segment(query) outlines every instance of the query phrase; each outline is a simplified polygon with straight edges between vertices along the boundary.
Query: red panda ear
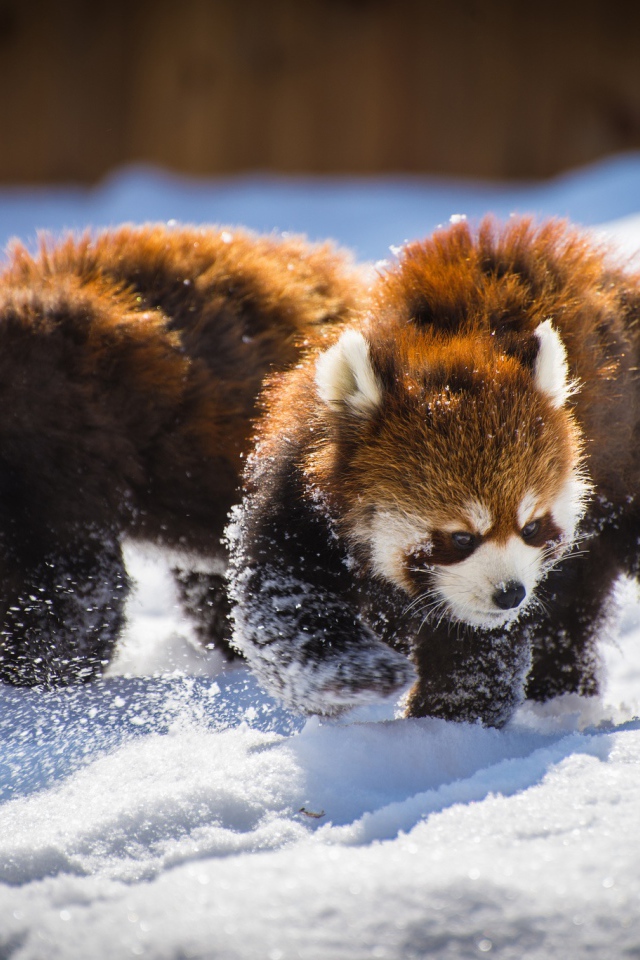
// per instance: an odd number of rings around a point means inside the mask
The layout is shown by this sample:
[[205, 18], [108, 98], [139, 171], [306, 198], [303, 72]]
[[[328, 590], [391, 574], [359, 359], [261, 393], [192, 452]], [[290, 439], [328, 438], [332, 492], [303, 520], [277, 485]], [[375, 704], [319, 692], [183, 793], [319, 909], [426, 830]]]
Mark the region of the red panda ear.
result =
[[539, 344], [538, 350], [533, 367], [534, 381], [537, 388], [540, 392], [547, 396], [555, 408], [561, 407], [575, 390], [575, 383], [569, 379], [569, 371], [566, 350], [558, 333], [548, 319], [538, 325], [534, 332]]
[[371, 363], [368, 342], [360, 332], [349, 329], [344, 332], [338, 341], [317, 358], [315, 380], [319, 397], [330, 408], [339, 410], [346, 408], [361, 416], [368, 416], [380, 405], [382, 398], [382, 389]]

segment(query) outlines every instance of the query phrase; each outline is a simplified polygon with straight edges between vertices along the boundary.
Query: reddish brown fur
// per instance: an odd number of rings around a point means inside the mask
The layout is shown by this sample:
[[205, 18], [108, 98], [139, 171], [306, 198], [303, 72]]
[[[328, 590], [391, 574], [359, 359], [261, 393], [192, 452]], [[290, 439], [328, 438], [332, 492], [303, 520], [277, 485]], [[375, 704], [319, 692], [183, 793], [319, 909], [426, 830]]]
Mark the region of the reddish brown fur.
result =
[[[262, 378], [272, 369], [289, 365], [299, 356], [302, 339], [325, 334], [325, 324], [351, 317], [357, 291], [344, 258], [327, 247], [314, 248], [299, 239], [283, 240], [234, 232], [232, 242], [226, 242], [229, 233], [187, 229], [171, 230], [161, 227], [126, 228], [53, 246], [45, 240], [36, 259], [16, 244], [10, 264], [0, 279], [0, 316], [17, 315], [10, 334], [5, 320], [5, 356], [13, 366], [11, 351], [29, 350], [29, 381], [18, 397], [15, 372], [2, 377], [3, 388], [12, 398], [14, 428], [35, 434], [44, 427], [62, 434], [89, 442], [88, 414], [100, 416], [100, 444], [91, 454], [108, 469], [84, 480], [96, 485], [95, 509], [110, 518], [123, 502], [122, 482], [134, 483], [142, 512], [131, 520], [133, 526], [178, 546], [189, 524], [189, 547], [208, 549], [219, 541], [222, 520], [235, 496], [238, 475]], [[199, 474], [181, 495], [194, 498], [174, 530], [163, 513], [192, 468]], [[86, 396], [58, 396], [69, 388], [55, 370], [68, 357], [70, 373]], [[215, 509], [221, 520], [214, 527], [202, 521]], [[140, 461], [143, 450], [154, 466], [151, 490], [149, 466]], [[42, 379], [38, 398], [33, 397], [32, 383]], [[164, 515], [150, 531], [157, 507]], [[58, 416], [66, 398], [63, 420]]]
[[[640, 276], [613, 267], [611, 252], [581, 231], [573, 230], [561, 221], [550, 221], [538, 227], [528, 218], [512, 220], [503, 228], [487, 217], [475, 234], [464, 221], [422, 242], [411, 244], [402, 252], [400, 264], [381, 278], [376, 295], [378, 316], [392, 325], [410, 320], [443, 338], [446, 351], [448, 335], [471, 337], [467, 347], [461, 343], [463, 363], [480, 348], [477, 339], [493, 333], [506, 351], [527, 362], [534, 342], [528, 334], [549, 317], [560, 332], [570, 358], [572, 374], [586, 387], [578, 392], [572, 405], [587, 442], [586, 453], [588, 469], [600, 493], [617, 500], [638, 489], [640, 463], [637, 452], [631, 455], [638, 414], [635, 370], [638, 358], [638, 317], [640, 313]], [[611, 471], [612, 459], [620, 469]]]
[[[266, 373], [294, 364], [308, 339], [323, 339], [332, 325], [351, 319], [358, 304], [359, 286], [348, 258], [328, 246], [312, 246], [298, 238], [255, 237], [245, 232], [151, 226], [140, 228], [126, 227], [94, 237], [69, 238], [58, 244], [45, 239], [36, 257], [16, 243], [0, 279], [0, 537], [4, 543], [0, 597], [5, 636], [0, 677], [18, 682], [64, 679], [75, 672], [48, 654], [41, 670], [35, 669], [21, 633], [41, 634], [40, 643], [72, 655], [73, 639], [61, 642], [55, 633], [67, 625], [53, 625], [46, 609], [24, 601], [25, 593], [44, 597], [57, 589], [37, 571], [45, 558], [67, 555], [89, 541], [92, 557], [124, 534], [211, 556], [223, 553], [220, 540], [229, 508], [237, 497], [238, 477], [256, 409], [254, 400]], [[30, 630], [25, 608], [35, 622], [46, 624]], [[76, 580], [90, 575], [75, 570]]]

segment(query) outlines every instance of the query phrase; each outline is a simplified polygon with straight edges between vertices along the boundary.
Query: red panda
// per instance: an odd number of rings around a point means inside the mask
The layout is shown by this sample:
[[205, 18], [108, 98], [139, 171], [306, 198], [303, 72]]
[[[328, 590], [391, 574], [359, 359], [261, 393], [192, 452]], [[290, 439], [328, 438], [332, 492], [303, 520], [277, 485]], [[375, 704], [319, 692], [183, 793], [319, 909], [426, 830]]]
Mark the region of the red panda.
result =
[[381, 274], [359, 319], [333, 335], [333, 344], [311, 349], [302, 365], [272, 377], [262, 397], [263, 412], [245, 478], [244, 495], [229, 530], [235, 644], [268, 689], [297, 711], [330, 715], [413, 684], [406, 700], [406, 714], [503, 725], [525, 696], [542, 701], [565, 692], [595, 695], [598, 682], [597, 640], [615, 580], [622, 573], [637, 576], [640, 541], [638, 367], [640, 278], [619, 268], [592, 239], [562, 223], [514, 219], [501, 227], [488, 218], [475, 230], [461, 221], [403, 249], [397, 261]]
[[[55, 243], [45, 240], [36, 256], [15, 244], [0, 278], [0, 680], [16, 684], [61, 683], [98, 676], [109, 659], [121, 628], [129, 584], [120, 549], [122, 537], [151, 541], [209, 561], [226, 563], [221, 538], [229, 509], [238, 497], [239, 477], [264, 374], [294, 365], [309, 338], [321, 342], [332, 327], [355, 318], [362, 286], [347, 254], [295, 238], [256, 237], [245, 232], [151, 226], [121, 229]], [[221, 574], [186, 574], [179, 580], [186, 608], [197, 614], [200, 633], [205, 642], [226, 642], [227, 602]]]

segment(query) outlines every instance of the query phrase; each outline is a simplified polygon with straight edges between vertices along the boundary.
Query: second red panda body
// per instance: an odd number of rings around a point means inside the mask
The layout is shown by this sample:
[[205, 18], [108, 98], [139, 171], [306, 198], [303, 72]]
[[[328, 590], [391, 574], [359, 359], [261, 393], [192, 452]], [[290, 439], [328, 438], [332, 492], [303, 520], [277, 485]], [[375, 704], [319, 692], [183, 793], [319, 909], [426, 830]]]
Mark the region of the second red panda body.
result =
[[[204, 642], [226, 643], [227, 611], [223, 574], [226, 557], [221, 540], [229, 509], [239, 496], [239, 479], [256, 411], [256, 398], [266, 373], [295, 364], [308, 340], [323, 339], [332, 326], [355, 316], [360, 287], [348, 257], [327, 245], [315, 246], [299, 238], [258, 237], [242, 231], [151, 226], [129, 227], [57, 243], [45, 242], [36, 257], [16, 245], [0, 278], [0, 680], [18, 684], [66, 683], [99, 675], [108, 662], [121, 629], [129, 583], [120, 552], [124, 536], [173, 549], [184, 557], [187, 573], [179, 578], [180, 591]], [[211, 574], [191, 570], [192, 559], [211, 569]]]

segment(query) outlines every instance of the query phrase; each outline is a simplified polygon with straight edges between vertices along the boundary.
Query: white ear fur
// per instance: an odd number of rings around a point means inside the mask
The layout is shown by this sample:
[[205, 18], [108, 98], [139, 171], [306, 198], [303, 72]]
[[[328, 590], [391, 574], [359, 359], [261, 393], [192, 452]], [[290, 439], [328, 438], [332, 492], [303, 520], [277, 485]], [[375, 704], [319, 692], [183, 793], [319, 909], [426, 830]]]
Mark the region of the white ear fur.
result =
[[576, 385], [569, 378], [569, 371], [566, 350], [558, 333], [551, 324], [551, 320], [547, 319], [538, 325], [534, 332], [539, 342], [539, 348], [534, 367], [534, 379], [537, 389], [547, 396], [555, 408], [560, 408], [574, 391]]
[[356, 330], [346, 330], [337, 342], [320, 356], [317, 362], [315, 378], [319, 397], [330, 407], [339, 409], [346, 405], [359, 415], [368, 415], [380, 405], [382, 397], [382, 390], [371, 364], [368, 344], [364, 336]]

